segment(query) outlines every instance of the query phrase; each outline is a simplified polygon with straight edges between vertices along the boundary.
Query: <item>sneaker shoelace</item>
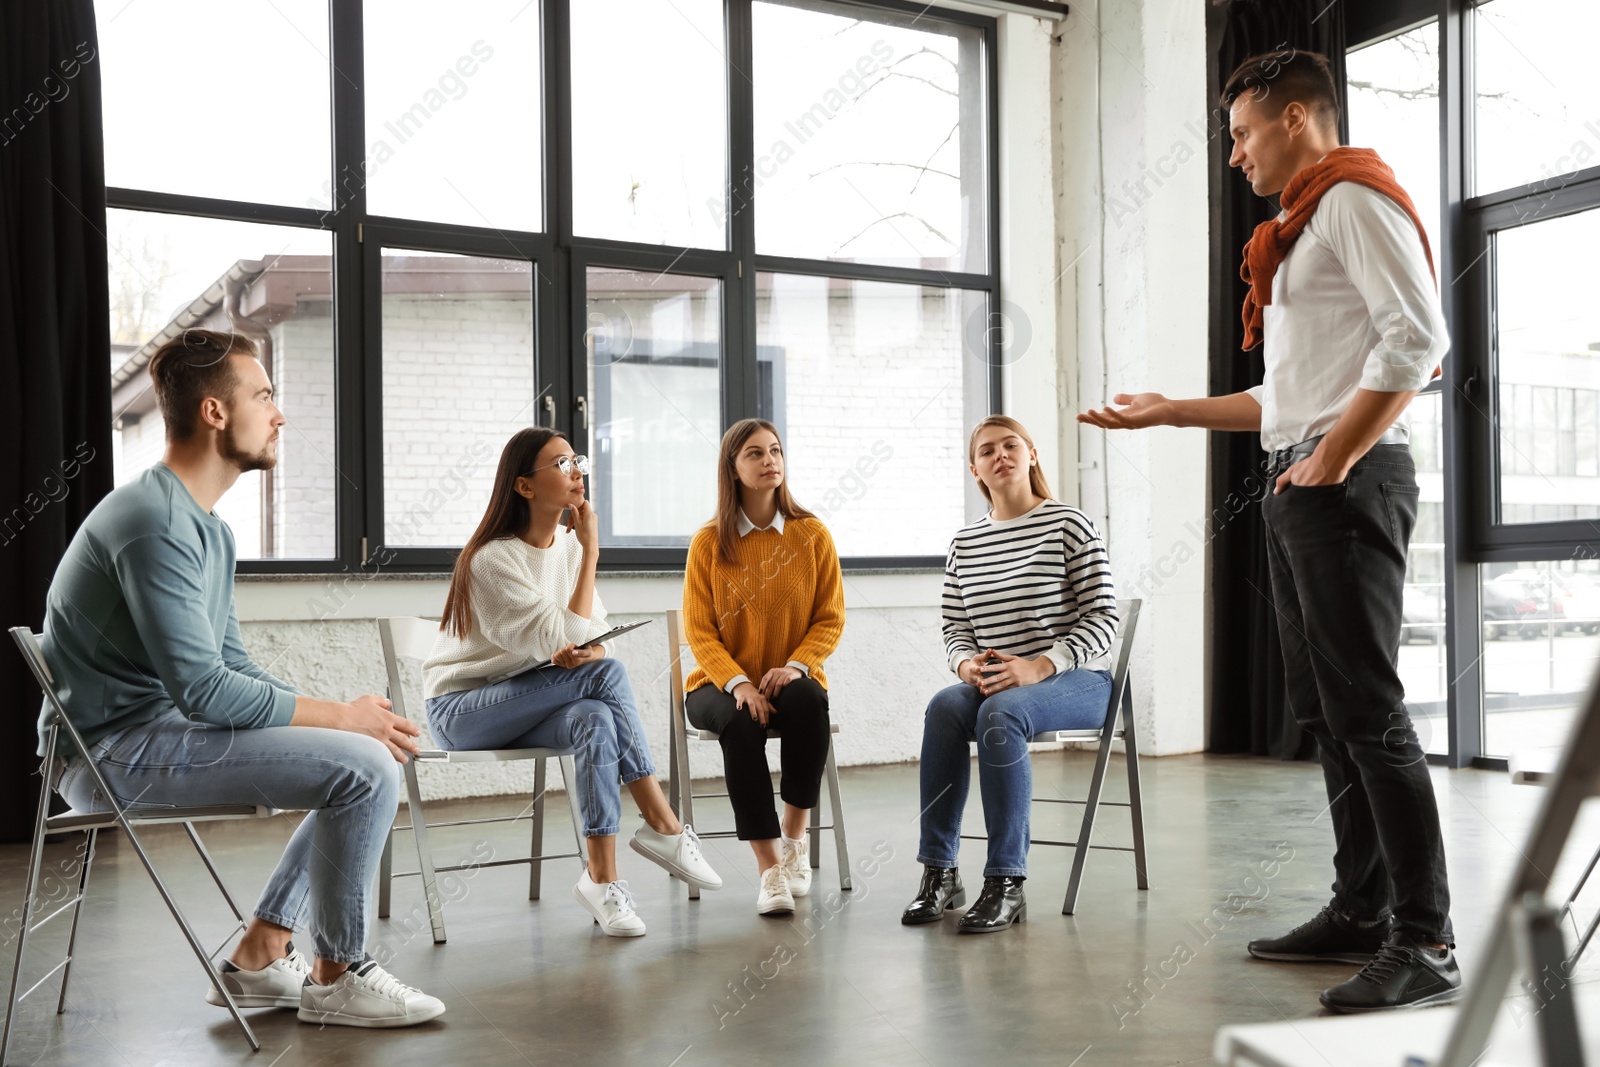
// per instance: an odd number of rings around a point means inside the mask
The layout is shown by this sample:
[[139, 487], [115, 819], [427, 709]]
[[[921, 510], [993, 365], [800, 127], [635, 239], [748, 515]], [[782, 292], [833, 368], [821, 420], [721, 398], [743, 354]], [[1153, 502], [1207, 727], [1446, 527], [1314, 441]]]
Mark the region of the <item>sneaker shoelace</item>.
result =
[[284, 964], [292, 971], [302, 977], [309, 975], [312, 969], [310, 961], [300, 952], [290, 944], [286, 955], [283, 960]]
[[634, 912], [636, 905], [625, 881], [617, 880], [607, 884], [605, 900], [615, 902], [617, 909], [617, 917], [624, 917]]
[[366, 964], [360, 965], [350, 972], [375, 994], [402, 1000], [408, 995], [420, 991], [401, 982], [372, 960], [368, 960]]
[[689, 824], [684, 824], [681, 833], [685, 848], [689, 856], [695, 860], [700, 860], [702, 856], [701, 846], [697, 835]]
[[1391, 978], [1402, 968], [1413, 962], [1415, 954], [1411, 949], [1392, 942], [1386, 942], [1360, 972], [1357, 977], [1376, 984], [1381, 984]]
[[764, 893], [777, 894], [784, 886], [784, 878], [783, 865], [779, 864], [767, 869], [762, 876], [762, 889]]

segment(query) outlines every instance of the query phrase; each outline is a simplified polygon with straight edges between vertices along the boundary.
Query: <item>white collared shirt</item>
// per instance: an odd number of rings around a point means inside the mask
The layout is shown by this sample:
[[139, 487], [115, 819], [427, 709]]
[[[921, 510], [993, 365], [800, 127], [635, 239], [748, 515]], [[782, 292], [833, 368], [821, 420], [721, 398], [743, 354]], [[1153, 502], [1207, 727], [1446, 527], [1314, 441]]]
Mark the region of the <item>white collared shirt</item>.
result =
[[[776, 511], [770, 524], [765, 527], [757, 527], [740, 508], [736, 526], [738, 536], [742, 538], [748, 534], [757, 530], [773, 530], [781, 536], [783, 532], [785, 519], [781, 510]], [[723, 688], [730, 695], [739, 684], [750, 681], [748, 676], [741, 673], [732, 678]], [[797, 669], [804, 676], [809, 677], [809, 669], [805, 664], [792, 660], [785, 665]]]
[[775, 511], [771, 523], [765, 527], [756, 527], [741, 508], [738, 514], [736, 527], [738, 536], [742, 538], [753, 531], [770, 529], [782, 535], [784, 527], [784, 516], [781, 510]]
[[[1264, 310], [1264, 383], [1247, 391], [1262, 406], [1261, 445], [1267, 451], [1284, 448], [1329, 431], [1344, 413], [1358, 389], [1386, 392], [1414, 391], [1426, 386], [1450, 346], [1445, 320], [1418, 231], [1402, 207], [1378, 191], [1349, 181], [1330, 187], [1273, 276], [1272, 301]], [[1409, 430], [1409, 416], [1402, 412], [1393, 425]]]

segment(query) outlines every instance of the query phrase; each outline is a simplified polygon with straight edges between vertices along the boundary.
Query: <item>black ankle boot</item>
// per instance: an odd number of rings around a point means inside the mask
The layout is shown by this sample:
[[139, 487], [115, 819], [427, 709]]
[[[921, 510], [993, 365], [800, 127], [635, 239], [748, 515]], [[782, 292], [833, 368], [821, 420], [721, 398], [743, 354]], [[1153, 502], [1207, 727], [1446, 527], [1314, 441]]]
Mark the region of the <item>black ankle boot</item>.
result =
[[915, 898], [903, 911], [901, 922], [907, 925], [931, 923], [939, 920], [946, 910], [962, 906], [965, 902], [965, 892], [957, 869], [926, 866]]
[[1011, 876], [985, 878], [984, 886], [977, 901], [958, 921], [958, 930], [962, 933], [987, 933], [1005, 929], [1026, 919], [1026, 904], [1023, 889], [1024, 878]]

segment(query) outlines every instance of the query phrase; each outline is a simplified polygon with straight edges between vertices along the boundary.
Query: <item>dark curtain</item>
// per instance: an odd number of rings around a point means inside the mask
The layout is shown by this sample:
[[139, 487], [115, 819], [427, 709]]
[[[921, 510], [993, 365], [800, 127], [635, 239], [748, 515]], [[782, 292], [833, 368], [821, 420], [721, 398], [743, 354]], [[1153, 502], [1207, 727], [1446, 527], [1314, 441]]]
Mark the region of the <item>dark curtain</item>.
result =
[[[90, 509], [112, 488], [106, 217], [98, 47], [92, 0], [0, 4], [0, 457], [0, 602], [3, 626], [41, 627], [46, 590], [68, 541]], [[8, 636], [0, 649], [0, 737], [0, 841], [29, 841], [38, 787], [35, 726], [41, 693]]]
[[[1210, 507], [1212, 516], [1232, 516], [1213, 525], [1211, 602], [1211, 714], [1209, 751], [1224, 753], [1250, 753], [1286, 759], [1309, 758], [1314, 742], [1297, 727], [1287, 704], [1259, 501], [1233, 516], [1227, 500], [1232, 493], [1259, 499], [1263, 456], [1257, 434], [1214, 432], [1210, 436]], [[1256, 197], [1240, 174], [1225, 165], [1231, 146], [1224, 113], [1213, 161], [1213, 265], [1210, 394], [1216, 396], [1242, 391], [1263, 381], [1262, 351], [1242, 352], [1241, 306], [1247, 289], [1238, 276], [1242, 249], [1257, 225], [1278, 213], [1276, 199]], [[1232, 0], [1212, 27], [1214, 87], [1219, 90], [1236, 66], [1252, 55], [1293, 47], [1319, 52], [1329, 57], [1341, 102], [1341, 134], [1345, 136], [1345, 29], [1343, 4], [1326, 0]]]

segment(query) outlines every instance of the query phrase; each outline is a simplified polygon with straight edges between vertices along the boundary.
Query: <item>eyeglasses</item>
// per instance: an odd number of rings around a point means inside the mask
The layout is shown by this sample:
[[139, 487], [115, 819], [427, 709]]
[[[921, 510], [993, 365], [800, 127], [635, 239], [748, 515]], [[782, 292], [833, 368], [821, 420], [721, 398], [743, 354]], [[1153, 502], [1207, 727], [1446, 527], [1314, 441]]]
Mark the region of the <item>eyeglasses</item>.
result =
[[530, 471], [530, 475], [552, 467], [558, 468], [562, 476], [571, 478], [574, 468], [582, 475], [588, 475], [591, 469], [590, 458], [585, 455], [570, 455], [562, 457], [553, 463]]

